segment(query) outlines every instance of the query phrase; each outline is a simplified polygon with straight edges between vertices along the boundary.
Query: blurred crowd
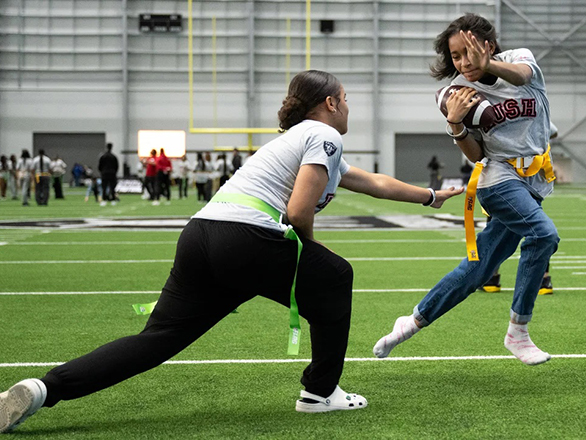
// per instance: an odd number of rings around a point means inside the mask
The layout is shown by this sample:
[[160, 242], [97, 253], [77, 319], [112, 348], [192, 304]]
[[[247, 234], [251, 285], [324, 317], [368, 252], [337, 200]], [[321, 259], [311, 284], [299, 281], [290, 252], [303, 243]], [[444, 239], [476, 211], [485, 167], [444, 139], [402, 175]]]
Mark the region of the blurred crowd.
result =
[[215, 193], [248, 159], [253, 154], [252, 150], [245, 158], [236, 147], [230, 156], [225, 153], [220, 153], [214, 158], [210, 152], [198, 153], [194, 162], [190, 162], [186, 155], [179, 159], [170, 160], [165, 154], [164, 149], [157, 150], [153, 149], [149, 157], [140, 160], [137, 168], [139, 177], [143, 183], [144, 189], [143, 198], [151, 200], [154, 205], [159, 205], [161, 197], [171, 200], [171, 188], [174, 184], [178, 190], [179, 198], [188, 197], [189, 189], [195, 187], [198, 201], [208, 202]]
[[[113, 206], [120, 200], [116, 191], [118, 168], [118, 160], [112, 152], [112, 145], [108, 144], [104, 153], [100, 156], [98, 169], [79, 163], [74, 163], [67, 176], [68, 165], [57, 155], [50, 159], [41, 148], [37, 156], [32, 157], [28, 150], [23, 149], [21, 155], [0, 156], [0, 199], [21, 200], [24, 206], [28, 206], [33, 193], [37, 205], [48, 205], [51, 186], [56, 199], [64, 199], [63, 183], [69, 175], [68, 183], [70, 187], [86, 187], [85, 202], [89, 201], [91, 196], [104, 207], [109, 200]], [[190, 161], [187, 156], [170, 159], [162, 147], [159, 151], [153, 149], [149, 157], [140, 159], [137, 165], [137, 174], [142, 184], [143, 198], [151, 201], [153, 205], [159, 205], [162, 198], [171, 201], [171, 192], [177, 188], [179, 198], [187, 198], [190, 191], [195, 190], [198, 201], [206, 203], [215, 193], [252, 155], [254, 151], [247, 152], [245, 156], [236, 148], [230, 153], [220, 153], [200, 152], [196, 154], [195, 161]]]

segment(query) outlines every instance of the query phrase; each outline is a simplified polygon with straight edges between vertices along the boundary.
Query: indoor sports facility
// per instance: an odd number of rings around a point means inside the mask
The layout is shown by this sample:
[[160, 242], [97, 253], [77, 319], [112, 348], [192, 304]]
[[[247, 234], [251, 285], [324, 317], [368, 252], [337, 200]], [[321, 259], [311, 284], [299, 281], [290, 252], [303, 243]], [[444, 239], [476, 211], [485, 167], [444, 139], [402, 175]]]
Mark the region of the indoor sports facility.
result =
[[[501, 48], [530, 48], [544, 75], [556, 135], [550, 142], [556, 179], [554, 192], [542, 205], [557, 227], [561, 242], [549, 265], [554, 294], [537, 296], [531, 328], [533, 340], [551, 353], [552, 360], [535, 368], [522, 365], [502, 346], [519, 260], [519, 250], [501, 266], [501, 290], [490, 294], [480, 290], [384, 360], [373, 356], [372, 346], [466, 255], [463, 194], [447, 201], [441, 209], [376, 199], [342, 189], [315, 221], [316, 239], [351, 263], [354, 270], [352, 324], [342, 381], [368, 398], [368, 409], [309, 415], [294, 412], [300, 375], [312, 356], [307, 322], [303, 321], [300, 356], [287, 356], [289, 310], [260, 296], [244, 304], [188, 348], [163, 365], [94, 395], [41, 410], [14, 433], [33, 439], [274, 439], [317, 438], [400, 439], [418, 436], [436, 439], [580, 439], [586, 436], [583, 405], [586, 333], [580, 319], [586, 312], [586, 60], [586, 3], [582, 0], [158, 0], [6, 0], [0, 3], [0, 155], [21, 157], [22, 150], [61, 158], [68, 165], [62, 177], [64, 198], [54, 198], [52, 182], [48, 206], [37, 206], [33, 187], [28, 206], [22, 206], [22, 187], [11, 192], [8, 169], [2, 171], [0, 202], [0, 392], [25, 377], [40, 377], [48, 370], [112, 340], [141, 332], [149, 316], [136, 313], [132, 305], [156, 302], [174, 261], [177, 240], [185, 224], [207, 202], [198, 197], [196, 169], [189, 170], [187, 192], [180, 198], [177, 176], [172, 174], [169, 200], [153, 204], [144, 185], [144, 161], [153, 149], [164, 147], [176, 170], [183, 155], [193, 167], [199, 154], [230, 162], [235, 149], [246, 159], [279, 134], [277, 115], [293, 76], [311, 68], [332, 73], [344, 84], [350, 111], [348, 133], [343, 136], [345, 160], [351, 165], [425, 187], [430, 186], [430, 159], [439, 160], [438, 188], [466, 184], [464, 156], [446, 132], [446, 121], [434, 98], [450, 80], [437, 81], [428, 74], [436, 55], [432, 43], [451, 21], [470, 11], [495, 24]], [[95, 183], [100, 158], [109, 142], [119, 162], [117, 198], [107, 205]], [[476, 233], [486, 227], [486, 218], [477, 202], [473, 216]], [[220, 174], [209, 179], [211, 189], [218, 190]], [[221, 268], [230, 278], [230, 265]]]

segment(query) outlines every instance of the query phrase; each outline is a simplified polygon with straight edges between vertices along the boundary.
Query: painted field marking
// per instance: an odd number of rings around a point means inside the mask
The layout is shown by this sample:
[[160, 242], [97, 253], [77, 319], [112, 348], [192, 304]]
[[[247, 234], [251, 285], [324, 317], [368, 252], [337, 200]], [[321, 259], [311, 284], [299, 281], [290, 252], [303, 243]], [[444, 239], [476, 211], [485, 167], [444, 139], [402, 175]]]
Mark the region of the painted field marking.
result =
[[[153, 263], [172, 263], [174, 259], [135, 259], [133, 260], [28, 260], [0, 261], [0, 265], [60, 264], [130, 264]], [[345, 259], [348, 261], [358, 262], [387, 261], [442, 261], [455, 260], [459, 261], [463, 259], [463, 256], [456, 256], [440, 257], [436, 256], [434, 257], [350, 257]], [[572, 259], [572, 261], [568, 261], [560, 262], [556, 261], [554, 255], [551, 262], [559, 264], [568, 264], [581, 263], [581, 261], [574, 261], [573, 259], [586, 259], [586, 256], [569, 256], [557, 257], [561, 259]], [[586, 268], [581, 266], [575, 267], [555, 267], [559, 269], [577, 269]], [[515, 255], [508, 258], [511, 259], [520, 259], [520, 255]]]
[[[0, 292], [0, 296], [16, 296], [39, 295], [94, 295], [137, 294], [160, 294], [161, 290], [153, 290], [131, 291], [125, 290], [127, 291], [61, 291], [49, 292], [45, 291], [13, 292]], [[431, 288], [413, 288], [391, 289], [353, 289], [353, 293], [409, 293], [428, 292]], [[554, 291], [586, 291], [586, 286], [582, 287], [556, 287]], [[502, 288], [501, 291], [514, 291], [514, 288]]]
[[[345, 362], [403, 362], [458, 361], [481, 360], [517, 360], [513, 355], [490, 355], [488, 356], [440, 356], [418, 357], [392, 357], [381, 359], [373, 357], [365, 358], [345, 358]], [[167, 365], [194, 365], [217, 364], [277, 364], [300, 363], [310, 363], [312, 359], [212, 359], [210, 360], [185, 360], [167, 361], [162, 364]], [[55, 367], [63, 364], [63, 362], [20, 362], [18, 363], [0, 363], [0, 368], [37, 367]], [[552, 358], [581, 359], [586, 359], [586, 354], [551, 354]]]

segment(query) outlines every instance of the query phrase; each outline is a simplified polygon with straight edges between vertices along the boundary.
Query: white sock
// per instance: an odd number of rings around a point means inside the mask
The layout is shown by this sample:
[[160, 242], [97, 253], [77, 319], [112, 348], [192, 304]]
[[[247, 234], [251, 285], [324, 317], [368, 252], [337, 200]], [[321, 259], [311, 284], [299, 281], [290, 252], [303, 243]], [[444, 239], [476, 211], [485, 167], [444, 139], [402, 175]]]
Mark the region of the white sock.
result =
[[547, 353], [541, 350], [532, 342], [527, 329], [527, 324], [519, 324], [509, 323], [507, 334], [505, 337], [504, 344], [507, 349], [517, 358], [527, 365], [537, 365], [546, 362], [551, 359], [551, 356]]
[[398, 318], [395, 323], [392, 332], [379, 340], [373, 348], [374, 355], [380, 358], [383, 358], [388, 356], [391, 350], [399, 344], [405, 341], [421, 330], [416, 324], [413, 314], [409, 316], [403, 316]]

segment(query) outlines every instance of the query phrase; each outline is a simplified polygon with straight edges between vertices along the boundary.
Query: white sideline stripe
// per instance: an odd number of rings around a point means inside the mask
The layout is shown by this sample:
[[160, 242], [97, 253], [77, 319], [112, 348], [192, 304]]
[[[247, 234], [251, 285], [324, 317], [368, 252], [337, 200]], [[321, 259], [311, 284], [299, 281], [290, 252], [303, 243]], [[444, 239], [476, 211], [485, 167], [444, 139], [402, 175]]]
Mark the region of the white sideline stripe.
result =
[[142, 291], [72, 291], [50, 292], [0, 292], [0, 296], [14, 296], [37, 295], [98, 295], [105, 294], [103, 295], [114, 294], [159, 294], [162, 292], [160, 290], [156, 291], [152, 290], [146, 290]]
[[[503, 360], [516, 359], [513, 355], [494, 355], [492, 356], [441, 356], [419, 357], [393, 357], [381, 359], [375, 357], [363, 358], [345, 358], [345, 362], [385, 362], [430, 361], [452, 361], [457, 360], [461, 361], [472, 360]], [[312, 359], [215, 359], [213, 360], [187, 360], [167, 361], [163, 363], [166, 365], [190, 365], [213, 364], [275, 364], [298, 363], [309, 363]], [[65, 362], [23, 362], [21, 363], [0, 363], [0, 368], [31, 367], [50, 367], [62, 365]], [[586, 358], [586, 354], [560, 354], [558, 355], [550, 355], [554, 358], [561, 358], [582, 359]]]
[[[0, 242], [0, 246], [4, 245], [17, 246], [47, 246], [102, 245], [162, 245], [177, 244], [176, 240], [170, 241], [104, 241], [98, 242], [94, 241], [52, 242]], [[465, 242], [465, 238], [455, 238], [453, 239], [345, 239], [319, 240], [324, 243], [348, 244], [389, 243], [461, 243]], [[586, 238], [564, 238], [563, 242], [581, 242], [586, 241]]]
[[65, 245], [69, 246], [74, 245], [138, 245], [152, 245], [175, 244], [177, 243], [177, 239], [173, 241], [117, 241], [87, 242], [76, 241], [72, 242], [22, 242], [4, 243], [0, 243], [0, 245], [6, 244], [14, 246], [21, 246], [26, 245], [37, 246], [54, 246]]
[[[0, 265], [3, 264], [113, 264], [158, 263], [172, 263], [173, 259], [147, 259], [143, 260], [42, 260], [8, 261], [0, 261]], [[459, 256], [439, 257], [356, 257], [346, 258], [347, 261], [428, 261], [451, 260], [462, 260], [465, 256]], [[586, 256], [561, 256], [557, 258], [561, 260], [572, 259], [585, 259]], [[520, 259], [519, 255], [509, 257], [509, 259]], [[553, 262], [557, 263], [555, 256], [552, 258]]]
[[[78, 291], [44, 292], [40, 291], [32, 292], [0, 292], [0, 296], [14, 296], [37, 295], [98, 295], [102, 294], [106, 295], [111, 294], [159, 294], [161, 290], [145, 290], [143, 291]], [[427, 292], [432, 288], [418, 288], [396, 289], [353, 289], [353, 293], [399, 293], [404, 292], [408, 293]], [[586, 287], [556, 287], [554, 291], [586, 291]], [[501, 291], [514, 291], [514, 288], [502, 288]]]
[[32, 260], [22, 261], [0, 261], [0, 264], [113, 264], [111, 263], [117, 264], [152, 263], [171, 263], [174, 261], [171, 259], [159, 259], [155, 260], [42, 260], [36, 261]]

